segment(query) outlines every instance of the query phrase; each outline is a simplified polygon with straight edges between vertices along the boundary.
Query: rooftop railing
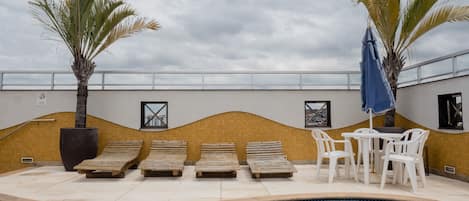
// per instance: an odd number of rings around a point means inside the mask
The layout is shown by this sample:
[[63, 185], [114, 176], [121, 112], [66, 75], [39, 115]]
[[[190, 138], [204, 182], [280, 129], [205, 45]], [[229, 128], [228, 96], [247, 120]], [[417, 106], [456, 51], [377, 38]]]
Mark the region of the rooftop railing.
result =
[[[126, 71], [96, 71], [89, 80], [89, 90], [127, 90], [131, 89], [144, 90], [234, 90], [242, 89], [247, 90], [275, 90], [330, 89], [359, 89], [360, 81], [360, 72], [356, 71], [310, 72], [288, 71], [260, 72], [242, 72], [238, 71], [234, 72], [151, 72]], [[72, 72], [50, 72], [22, 71], [9, 71], [7, 72], [0, 72], [1, 76], [1, 90], [72, 90], [76, 89], [76, 80]]]
[[401, 72], [399, 78], [399, 86], [402, 87], [409, 86], [446, 79], [468, 75], [469, 75], [469, 49], [429, 60], [405, 67]]
[[[310, 90], [314, 89], [335, 90], [358, 90], [360, 86], [360, 71], [248, 71], [206, 72], [189, 72], [181, 71], [177, 72], [161, 71], [150, 72], [146, 71], [96, 71], [89, 81], [89, 90]], [[469, 74], [469, 49], [409, 66], [402, 71], [399, 78], [399, 86], [404, 87], [434, 81], [467, 75]], [[76, 90], [76, 80], [72, 72], [66, 71], [2, 71], [0, 75], [0, 90]]]

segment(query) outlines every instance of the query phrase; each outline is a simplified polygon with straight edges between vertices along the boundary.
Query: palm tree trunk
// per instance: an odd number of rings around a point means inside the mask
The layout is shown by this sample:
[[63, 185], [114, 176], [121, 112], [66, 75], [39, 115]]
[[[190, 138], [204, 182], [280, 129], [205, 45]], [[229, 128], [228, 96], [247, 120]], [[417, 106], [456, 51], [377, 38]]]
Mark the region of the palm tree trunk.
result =
[[75, 118], [75, 128], [86, 128], [87, 105], [88, 89], [88, 81], [94, 71], [95, 63], [86, 59], [81, 55], [76, 56], [73, 64], [72, 69], [78, 81], [77, 94], [77, 100]]
[[[383, 67], [387, 75], [387, 78], [394, 96], [395, 100], [397, 100], [397, 99], [398, 77], [405, 63], [405, 58], [402, 56], [394, 52], [388, 52], [386, 56], [384, 57], [383, 62]], [[384, 125], [386, 127], [394, 127], [395, 125], [395, 109], [393, 109], [387, 112], [386, 111]]]
[[88, 87], [87, 80], [85, 81], [79, 81], [77, 91], [77, 100], [75, 118], [75, 128], [86, 128], [86, 123], [87, 107]]

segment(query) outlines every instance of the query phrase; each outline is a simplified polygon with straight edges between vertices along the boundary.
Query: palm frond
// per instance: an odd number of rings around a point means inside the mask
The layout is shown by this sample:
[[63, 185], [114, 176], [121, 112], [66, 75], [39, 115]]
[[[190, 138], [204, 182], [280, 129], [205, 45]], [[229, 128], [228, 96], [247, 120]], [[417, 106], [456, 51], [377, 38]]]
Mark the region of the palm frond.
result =
[[368, 12], [370, 17], [375, 25], [376, 28], [385, 47], [386, 51], [390, 51], [394, 48], [396, 34], [398, 27], [400, 23], [400, 0], [358, 0], [358, 3], [362, 3], [366, 8]]
[[92, 55], [91, 58], [93, 58], [111, 45], [119, 39], [128, 37], [135, 33], [139, 32], [145, 29], [157, 30], [160, 26], [159, 25], [156, 21], [152, 20], [149, 21], [144, 18], [138, 18], [134, 20], [134, 21], [126, 23], [120, 24], [112, 29], [109, 33], [104, 42], [97, 51], [97, 52]]
[[448, 22], [469, 21], [469, 6], [445, 6], [439, 8], [428, 15], [420, 22], [415, 30], [404, 44], [403, 49], [407, 48], [411, 45], [419, 38], [428, 32], [442, 24]]
[[396, 48], [396, 52], [401, 52], [401, 49], [405, 42], [411, 34], [415, 28], [421, 21], [431, 9], [435, 4], [438, 0], [412, 0], [404, 10], [402, 21], [402, 26], [398, 40], [398, 43]]
[[87, 60], [91, 60], [117, 40], [128, 36], [144, 29], [151, 29], [156, 30], [160, 27], [157, 22], [153, 20], [148, 21], [144, 18], [138, 18], [134, 9], [125, 4], [123, 0], [31, 0], [29, 3], [33, 9], [34, 16], [50, 31], [57, 34], [64, 42], [67, 47], [75, 58], [82, 58]]
[[100, 24], [99, 30], [94, 34], [96, 34], [93, 40], [93, 45], [92, 43], [89, 52], [88, 50], [86, 56], [91, 58], [96, 51], [97, 53], [97, 50], [109, 34], [113, 28], [114, 29], [117, 26], [125, 21], [126, 19], [131, 18], [136, 16], [136, 11], [131, 8], [122, 4], [121, 6], [113, 7], [112, 6], [112, 10], [108, 11], [109, 12], [109, 16], [107, 17], [105, 21]]
[[66, 9], [66, 2], [59, 3], [53, 2], [49, 2], [46, 0], [34, 0], [34, 1], [27, 2], [31, 5], [32, 9], [33, 16], [51, 32], [57, 34], [64, 42], [67, 48], [72, 52], [72, 47], [70, 35], [68, 32], [64, 16], [61, 11]]
[[125, 4], [122, 0], [113, 1], [99, 0], [95, 0], [95, 4], [92, 10], [93, 10], [93, 16], [95, 16], [93, 23], [90, 23], [88, 28], [86, 29], [89, 30], [88, 35], [89, 35], [87, 43], [88, 45], [85, 50], [84, 53], [87, 57], [94, 51], [99, 44], [99, 34], [102, 30], [103, 26], [110, 17], [113, 12], [119, 7]]

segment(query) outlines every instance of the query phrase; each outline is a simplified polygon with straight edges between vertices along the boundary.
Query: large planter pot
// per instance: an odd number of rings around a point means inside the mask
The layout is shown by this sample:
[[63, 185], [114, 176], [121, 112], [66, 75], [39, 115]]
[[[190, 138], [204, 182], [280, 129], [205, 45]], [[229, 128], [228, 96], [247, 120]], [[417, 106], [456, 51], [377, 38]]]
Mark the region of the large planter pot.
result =
[[74, 171], [73, 167], [81, 162], [86, 159], [91, 159], [96, 157], [98, 144], [98, 128], [60, 128], [60, 152], [62, 161], [66, 171]]

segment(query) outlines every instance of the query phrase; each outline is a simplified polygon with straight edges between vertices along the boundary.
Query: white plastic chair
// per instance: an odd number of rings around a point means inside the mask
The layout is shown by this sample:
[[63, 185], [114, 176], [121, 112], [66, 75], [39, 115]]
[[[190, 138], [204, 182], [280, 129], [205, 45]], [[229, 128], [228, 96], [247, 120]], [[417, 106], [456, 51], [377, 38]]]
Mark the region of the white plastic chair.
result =
[[[382, 167], [388, 167], [389, 161], [393, 161], [394, 176], [393, 183], [395, 183], [399, 171], [403, 171], [402, 165], [405, 165], [406, 170], [406, 174], [409, 178], [411, 182], [413, 192], [416, 192], [417, 188], [417, 181], [416, 170], [421, 178], [424, 187], [426, 182], [425, 177], [424, 163], [422, 155], [424, 146], [430, 132], [425, 130], [419, 129], [412, 129], [404, 132], [404, 141], [391, 141], [387, 144], [383, 158], [384, 162]], [[382, 176], [381, 181], [381, 190], [384, 186], [386, 178], [387, 168], [383, 168]], [[407, 177], [403, 180], [406, 181]]]
[[[399, 183], [401, 183], [406, 184], [407, 180], [407, 173], [404, 169], [403, 163], [396, 163], [397, 164], [393, 164], [393, 169], [394, 175], [392, 184], [396, 184], [398, 179], [399, 179]], [[401, 141], [408, 141], [412, 140], [428, 131], [422, 129], [416, 128], [412, 128], [414, 129], [409, 129], [404, 132]], [[384, 140], [385, 140], [383, 149], [386, 149], [387, 144], [392, 141], [396, 141], [396, 139], [392, 139], [384, 138]], [[423, 185], [425, 186], [426, 180], [425, 182], [425, 177], [421, 177]], [[384, 154], [383, 152], [381, 158], [384, 162]], [[403, 181], [402, 172], [404, 172], [404, 176], [405, 178]], [[419, 159], [422, 161], [422, 167], [424, 166], [423, 161], [423, 159]]]
[[[362, 143], [361, 139], [357, 138], [354, 138], [357, 140], [358, 144], [358, 154], [356, 163], [357, 163], [356, 167], [357, 175], [358, 173], [362, 158], [362, 151], [363, 153], [362, 147]], [[379, 132], [373, 129], [367, 128], [361, 128], [356, 130], [355, 129], [354, 133], [379, 133]], [[368, 146], [370, 155], [373, 155], [373, 151], [372, 140], [368, 138], [368, 142], [369, 146]], [[370, 157], [370, 163], [373, 164], [373, 157]]]
[[[355, 180], [357, 180], [356, 168], [353, 156], [353, 152], [352, 147], [350, 141], [346, 140], [335, 140], [331, 138], [328, 134], [321, 130], [316, 129], [312, 131], [312, 137], [315, 139], [317, 147], [317, 177], [319, 178], [320, 174], [320, 170], [322, 163], [322, 158], [329, 158], [329, 164], [328, 183], [332, 183], [334, 175], [338, 173], [337, 166], [337, 162], [339, 158], [344, 158], [344, 159], [348, 158], [353, 170]], [[335, 143], [344, 143], [344, 147], [347, 147], [348, 152], [341, 150], [336, 150]]]
[[[418, 136], [426, 133], [427, 131], [427, 140], [428, 138], [429, 132], [430, 131], [417, 128], [413, 128], [413, 129], [406, 130], [403, 134], [404, 134], [404, 140], [410, 141], [409, 140], [415, 139], [415, 136]], [[423, 185], [425, 188], [426, 182], [425, 173], [424, 169], [423, 153], [421, 153], [417, 164], [416, 165], [417, 168], [420, 168], [418, 172], [417, 172], [419, 175], [421, 179]], [[407, 184], [406, 183], [408, 179], [408, 175], [407, 172], [404, 172], [403, 184]], [[403, 169], [402, 164], [401, 164], [399, 169], [396, 170], [402, 171]], [[393, 183], [396, 183], [396, 178], [395, 176]], [[424, 145], [421, 146], [423, 146], [421, 152], [423, 152]]]

